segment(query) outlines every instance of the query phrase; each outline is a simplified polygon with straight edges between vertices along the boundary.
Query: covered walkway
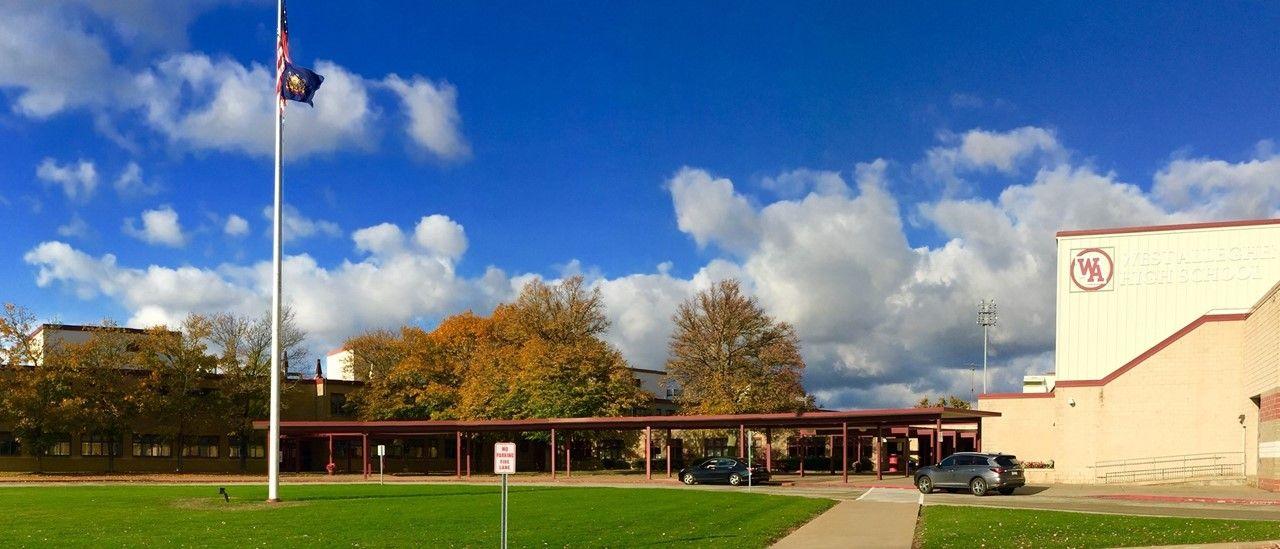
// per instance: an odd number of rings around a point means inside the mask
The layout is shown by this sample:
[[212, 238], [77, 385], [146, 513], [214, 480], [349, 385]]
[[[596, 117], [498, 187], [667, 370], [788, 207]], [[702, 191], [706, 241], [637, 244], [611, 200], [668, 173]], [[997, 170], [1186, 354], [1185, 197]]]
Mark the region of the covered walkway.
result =
[[[335, 441], [346, 448], [358, 447], [364, 476], [373, 473], [369, 442], [390, 437], [453, 437], [452, 460], [457, 477], [470, 476], [477, 457], [486, 455], [475, 448], [477, 433], [505, 433], [517, 438], [518, 433], [547, 432], [549, 467], [553, 479], [563, 467], [564, 474], [572, 474], [572, 439], [574, 432], [639, 431], [646, 480], [654, 475], [654, 431], [663, 432], [662, 462], [667, 477], [672, 475], [673, 431], [715, 429], [738, 430], [737, 457], [746, 459], [748, 432], [763, 433], [763, 464], [771, 473], [774, 469], [773, 429], [794, 430], [799, 434], [799, 475], [805, 475], [805, 453], [813, 440], [824, 442], [832, 473], [836, 473], [837, 443], [842, 480], [848, 483], [851, 457], [859, 463], [873, 454], [881, 459], [874, 466], [877, 478], [882, 478], [886, 468], [908, 476], [911, 470], [910, 447], [915, 440], [919, 464], [937, 463], [941, 456], [963, 449], [981, 450], [982, 418], [999, 416], [997, 412], [934, 407], [926, 408], [884, 409], [762, 414], [553, 418], [502, 420], [301, 421], [281, 422], [282, 448], [292, 448], [296, 469], [301, 470], [302, 441], [327, 443], [327, 469], [334, 470]], [[254, 427], [266, 430], [267, 421], [255, 421]]]

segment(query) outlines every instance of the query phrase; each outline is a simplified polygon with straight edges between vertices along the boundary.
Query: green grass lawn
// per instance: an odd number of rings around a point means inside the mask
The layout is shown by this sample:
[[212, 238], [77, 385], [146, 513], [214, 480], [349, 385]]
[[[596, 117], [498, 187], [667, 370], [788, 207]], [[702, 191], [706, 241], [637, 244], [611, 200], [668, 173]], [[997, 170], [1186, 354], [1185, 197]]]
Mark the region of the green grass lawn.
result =
[[[265, 504], [265, 486], [227, 486], [233, 498], [228, 505], [217, 494], [217, 486], [43, 486], [0, 488], [0, 546], [343, 546], [494, 547], [498, 542], [499, 494], [497, 486], [461, 485], [358, 485], [285, 485], [280, 492], [285, 503]], [[510, 490], [510, 543], [512, 547], [606, 547], [675, 546], [762, 547], [830, 507], [834, 502], [823, 499], [751, 494], [729, 488], [714, 491], [671, 489], [512, 486]]]
[[923, 510], [917, 538], [924, 549], [960, 547], [1017, 548], [1067, 547], [1076, 548], [1185, 544], [1280, 539], [1280, 522], [1130, 516], [1051, 511], [952, 506], [926, 506]]

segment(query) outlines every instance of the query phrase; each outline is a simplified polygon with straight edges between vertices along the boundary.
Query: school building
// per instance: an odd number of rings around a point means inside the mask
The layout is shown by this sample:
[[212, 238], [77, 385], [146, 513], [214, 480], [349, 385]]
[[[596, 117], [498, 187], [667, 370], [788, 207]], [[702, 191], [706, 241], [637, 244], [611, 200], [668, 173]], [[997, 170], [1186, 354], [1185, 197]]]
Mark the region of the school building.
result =
[[1002, 413], [984, 423], [986, 446], [1047, 467], [1029, 471], [1028, 482], [1115, 483], [1150, 483], [1176, 481], [1249, 482], [1273, 491], [1280, 487], [1280, 219], [1067, 231], [1057, 233], [1056, 333], [1055, 370], [1025, 377], [1022, 392], [980, 395], [978, 409]]

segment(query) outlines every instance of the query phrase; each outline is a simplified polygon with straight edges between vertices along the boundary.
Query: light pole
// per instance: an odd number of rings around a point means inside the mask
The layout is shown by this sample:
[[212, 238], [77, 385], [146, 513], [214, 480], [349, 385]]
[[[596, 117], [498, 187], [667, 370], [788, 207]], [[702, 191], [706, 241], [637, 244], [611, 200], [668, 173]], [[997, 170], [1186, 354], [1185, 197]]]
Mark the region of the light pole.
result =
[[983, 327], [983, 394], [987, 393], [988, 334], [990, 327], [996, 325], [998, 320], [998, 316], [997, 305], [994, 298], [990, 300], [980, 300], [977, 315], [977, 323]]

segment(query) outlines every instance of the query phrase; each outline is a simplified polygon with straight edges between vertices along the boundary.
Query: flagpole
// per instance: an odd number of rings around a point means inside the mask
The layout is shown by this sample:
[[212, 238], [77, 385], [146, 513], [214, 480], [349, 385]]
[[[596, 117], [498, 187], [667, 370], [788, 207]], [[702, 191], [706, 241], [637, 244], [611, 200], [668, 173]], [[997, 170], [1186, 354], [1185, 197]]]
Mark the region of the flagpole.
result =
[[[268, 502], [279, 502], [279, 470], [281, 458], [280, 447], [280, 393], [281, 373], [280, 369], [281, 349], [282, 236], [282, 113], [279, 93], [273, 99], [275, 115], [274, 142], [275, 161], [274, 169], [273, 250], [273, 287], [271, 311], [272, 334], [271, 347], [269, 432], [268, 437]], [[278, 0], [277, 19], [277, 49], [280, 45], [284, 0]], [[281, 75], [277, 70], [277, 81]]]

